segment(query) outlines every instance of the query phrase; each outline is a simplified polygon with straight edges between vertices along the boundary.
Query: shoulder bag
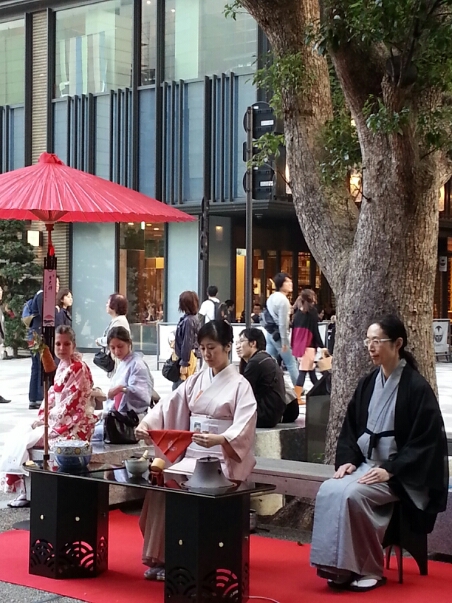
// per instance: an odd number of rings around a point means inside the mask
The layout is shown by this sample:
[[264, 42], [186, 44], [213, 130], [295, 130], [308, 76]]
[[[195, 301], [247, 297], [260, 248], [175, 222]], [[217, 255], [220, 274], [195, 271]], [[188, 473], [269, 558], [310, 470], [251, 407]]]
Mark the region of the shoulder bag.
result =
[[174, 383], [180, 379], [180, 359], [173, 353], [168, 360], [164, 364], [162, 370], [162, 374], [165, 378]]
[[94, 364], [100, 368], [108, 373], [112, 372], [115, 366], [115, 362], [110, 353], [106, 351], [104, 347], [103, 349], [97, 352], [94, 356], [93, 360]]
[[136, 444], [138, 441], [135, 435], [135, 429], [139, 423], [139, 418], [135, 411], [131, 410], [126, 413], [128, 414], [123, 414], [116, 410], [110, 410], [104, 420], [104, 442], [108, 444]]

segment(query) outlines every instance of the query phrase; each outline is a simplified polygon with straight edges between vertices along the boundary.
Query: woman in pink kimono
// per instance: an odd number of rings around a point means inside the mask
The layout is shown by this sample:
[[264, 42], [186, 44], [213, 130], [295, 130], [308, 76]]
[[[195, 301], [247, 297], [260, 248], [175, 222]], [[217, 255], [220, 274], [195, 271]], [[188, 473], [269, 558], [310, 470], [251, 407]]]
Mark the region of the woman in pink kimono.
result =
[[[184, 458], [170, 467], [169, 472], [189, 474], [194, 471], [196, 460], [207, 455], [216, 456], [221, 460], [224, 472], [228, 478], [242, 481], [247, 479], [255, 464], [253, 450], [256, 422], [256, 402], [250, 384], [238, 372], [235, 366], [230, 364], [229, 358], [233, 337], [232, 328], [228, 322], [213, 320], [205, 324], [198, 333], [199, 348], [207, 367], [184, 381], [170, 397], [150, 409], [136, 430], [137, 437], [149, 440], [148, 429], [172, 429], [193, 431], [192, 443], [185, 452]], [[150, 580], [164, 580], [165, 494], [154, 491], [147, 493], [140, 519], [140, 527], [144, 536], [143, 563], [149, 567], [143, 576]]]
[[[82, 360], [82, 356], [75, 351], [75, 333], [68, 325], [56, 327], [55, 354], [60, 360], [56, 373], [53, 386], [49, 389], [48, 401], [49, 407], [49, 438], [52, 446], [56, 441], [73, 439], [90, 441], [97, 419], [94, 413], [94, 405], [91, 398], [93, 382], [89, 367]], [[30, 506], [25, 489], [23, 464], [29, 459], [29, 448], [42, 446], [44, 430], [44, 401], [39, 410], [37, 420], [27, 425], [20, 425], [9, 434], [0, 463], [0, 471], [4, 471], [0, 481], [5, 492], [20, 492], [19, 496], [7, 505], [11, 507], [19, 507]]]

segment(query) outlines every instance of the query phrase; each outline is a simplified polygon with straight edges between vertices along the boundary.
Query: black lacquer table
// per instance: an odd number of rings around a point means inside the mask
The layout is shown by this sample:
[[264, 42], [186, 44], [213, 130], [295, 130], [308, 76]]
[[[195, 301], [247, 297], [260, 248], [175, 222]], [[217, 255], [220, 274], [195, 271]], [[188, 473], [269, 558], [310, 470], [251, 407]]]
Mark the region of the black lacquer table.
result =
[[156, 490], [165, 494], [165, 603], [247, 602], [249, 594], [249, 523], [250, 495], [275, 490], [273, 485], [242, 482], [221, 491], [197, 490], [183, 487], [187, 477], [173, 474], [165, 475], [166, 483], [162, 486], [152, 485], [147, 474], [140, 478], [130, 477], [125, 468], [92, 462], [84, 473], [65, 473], [51, 463], [45, 469], [41, 466], [27, 467], [31, 474], [31, 498], [29, 570], [32, 574], [59, 579], [97, 576], [108, 568], [108, 519], [109, 509], [108, 490], [110, 484]]

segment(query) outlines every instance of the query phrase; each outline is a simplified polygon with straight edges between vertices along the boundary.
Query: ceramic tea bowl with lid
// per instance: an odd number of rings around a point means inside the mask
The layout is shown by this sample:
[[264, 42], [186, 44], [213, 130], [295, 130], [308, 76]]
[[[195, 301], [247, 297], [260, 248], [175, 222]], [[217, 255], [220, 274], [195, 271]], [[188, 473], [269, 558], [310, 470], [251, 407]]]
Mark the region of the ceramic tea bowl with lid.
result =
[[55, 444], [53, 448], [54, 456], [55, 461], [60, 469], [64, 471], [81, 471], [87, 468], [90, 461], [92, 453], [92, 448], [89, 442], [81, 440], [69, 440], [67, 441], [61, 441]]

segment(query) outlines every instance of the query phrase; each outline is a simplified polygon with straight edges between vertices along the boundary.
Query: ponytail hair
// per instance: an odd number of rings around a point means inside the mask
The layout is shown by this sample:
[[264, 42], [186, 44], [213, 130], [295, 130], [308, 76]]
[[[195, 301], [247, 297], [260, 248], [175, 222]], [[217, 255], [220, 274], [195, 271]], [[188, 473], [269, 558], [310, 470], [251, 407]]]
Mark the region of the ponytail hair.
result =
[[414, 370], [418, 371], [418, 364], [413, 354], [404, 348], [400, 348], [399, 353], [401, 358], [406, 360], [407, 364], [411, 366]]
[[403, 322], [395, 314], [388, 314], [379, 319], [373, 321], [372, 324], [377, 324], [388, 338], [394, 343], [400, 337], [402, 340], [402, 345], [399, 351], [399, 358], [406, 360], [407, 364], [417, 371], [419, 370], [417, 362], [413, 354], [406, 349], [407, 343], [407, 332]]
[[296, 301], [297, 306], [303, 313], [307, 313], [312, 308], [315, 303], [316, 299], [316, 295], [314, 291], [310, 289], [303, 289], [300, 295]]

